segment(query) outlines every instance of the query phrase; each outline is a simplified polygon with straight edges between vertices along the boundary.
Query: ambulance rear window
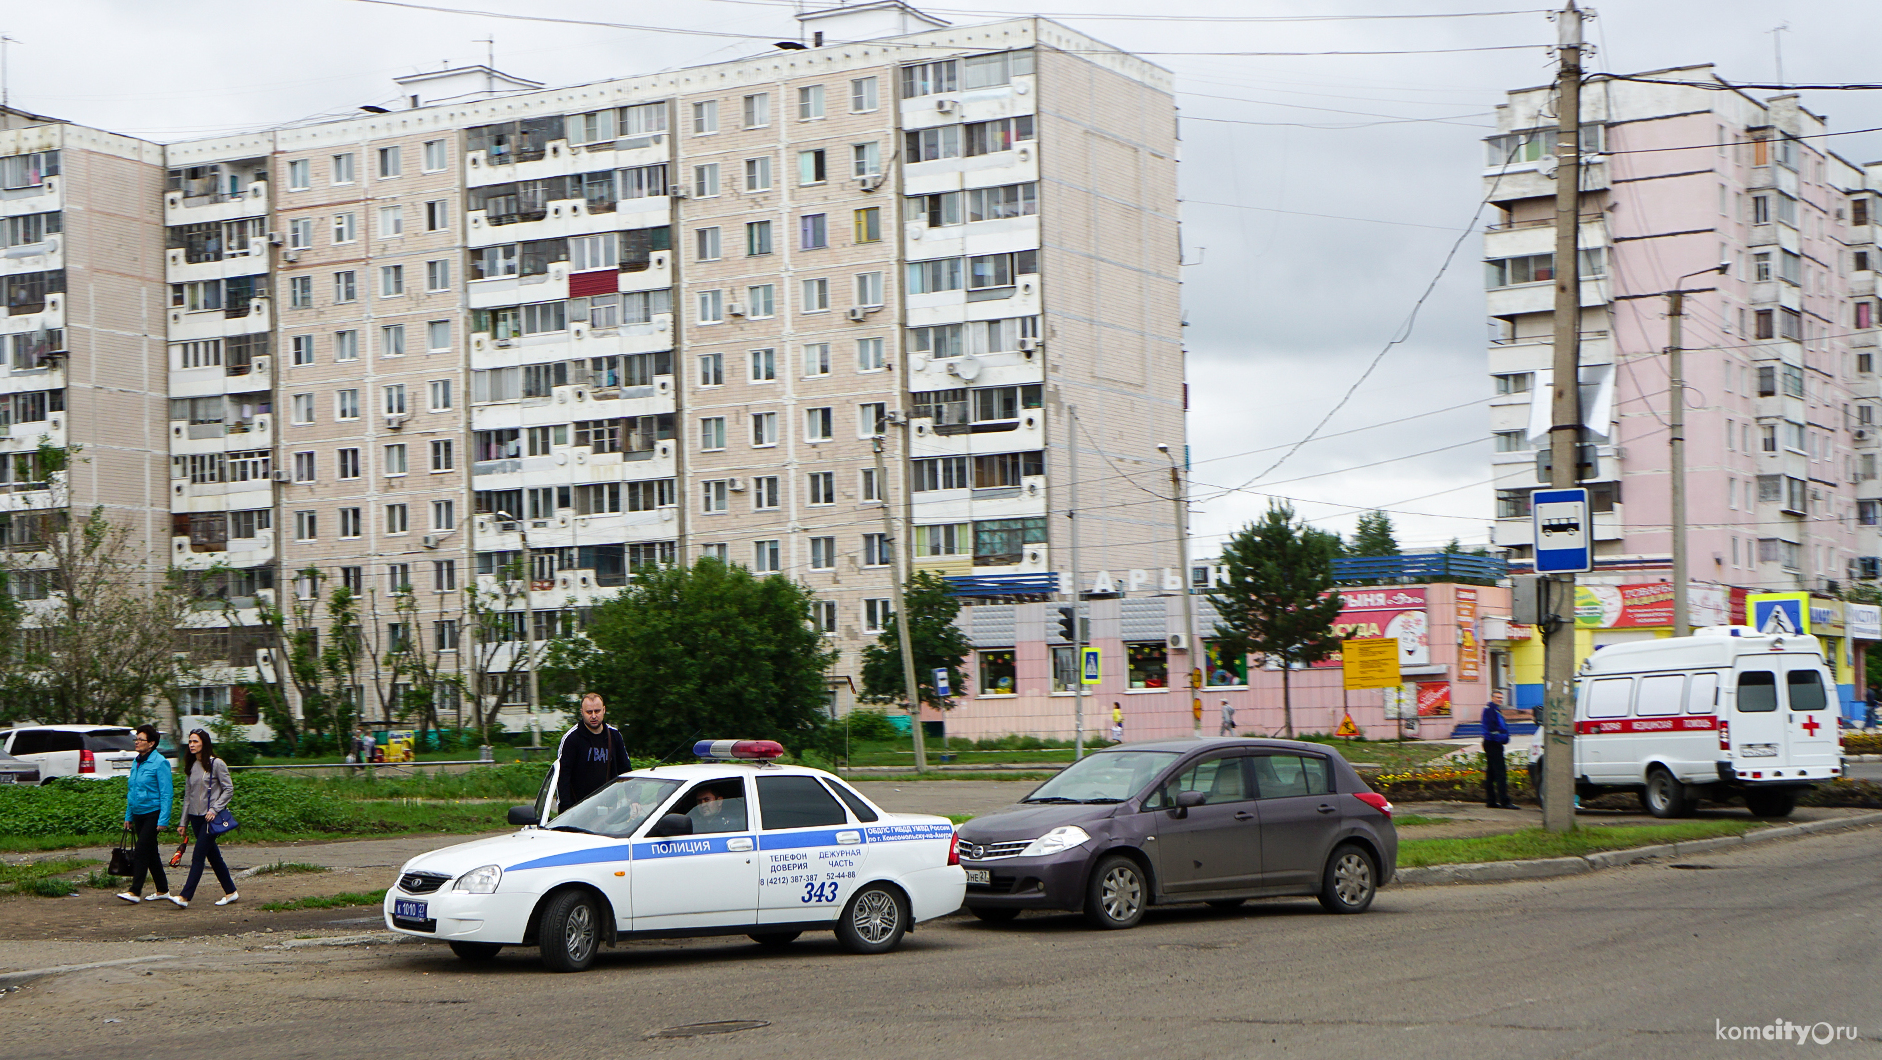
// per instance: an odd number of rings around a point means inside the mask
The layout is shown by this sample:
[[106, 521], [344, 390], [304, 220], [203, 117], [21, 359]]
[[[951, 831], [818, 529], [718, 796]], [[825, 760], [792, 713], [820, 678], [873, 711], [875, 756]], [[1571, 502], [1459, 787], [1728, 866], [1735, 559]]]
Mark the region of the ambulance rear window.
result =
[[1792, 670], [1787, 673], [1786, 680], [1791, 711], [1815, 711], [1826, 707], [1827, 699], [1819, 670], [1806, 670]]
[[1777, 709], [1776, 674], [1766, 671], [1750, 671], [1739, 674], [1736, 708], [1738, 712], [1772, 712]]

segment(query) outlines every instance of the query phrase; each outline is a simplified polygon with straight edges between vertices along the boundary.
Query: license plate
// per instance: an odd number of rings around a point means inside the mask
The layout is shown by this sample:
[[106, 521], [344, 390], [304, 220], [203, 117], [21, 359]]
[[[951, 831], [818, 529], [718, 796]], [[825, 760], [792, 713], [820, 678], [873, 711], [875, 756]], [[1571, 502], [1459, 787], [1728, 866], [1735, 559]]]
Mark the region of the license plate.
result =
[[971, 884], [990, 885], [990, 870], [980, 869], [966, 869], [966, 883]]
[[0, 784], [13, 784], [17, 782], [18, 778], [16, 774], [6, 773], [0, 775]]
[[426, 902], [408, 900], [394, 900], [394, 916], [401, 919], [422, 920], [428, 919], [428, 906]]
[[1763, 743], [1759, 744], [1741, 744], [1739, 750], [1742, 757], [1776, 757], [1778, 753], [1777, 745], [1772, 743]]
[[128, 771], [132, 765], [132, 761], [125, 759], [119, 759], [111, 761], [111, 768], [115, 771]]

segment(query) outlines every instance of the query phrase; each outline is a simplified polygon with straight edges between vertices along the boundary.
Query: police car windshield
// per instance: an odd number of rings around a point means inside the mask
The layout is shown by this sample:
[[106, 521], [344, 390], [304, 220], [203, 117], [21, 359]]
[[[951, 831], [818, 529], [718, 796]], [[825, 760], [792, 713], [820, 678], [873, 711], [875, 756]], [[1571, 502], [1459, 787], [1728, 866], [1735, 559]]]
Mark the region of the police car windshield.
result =
[[620, 778], [596, 791], [587, 798], [551, 819], [546, 827], [585, 832], [617, 838], [626, 838], [668, 799], [681, 784], [676, 780], [629, 776]]
[[1102, 752], [1091, 755], [1070, 766], [1042, 785], [1023, 801], [1028, 803], [1115, 802], [1128, 798], [1142, 790], [1166, 767], [1178, 757], [1178, 752], [1137, 750]]

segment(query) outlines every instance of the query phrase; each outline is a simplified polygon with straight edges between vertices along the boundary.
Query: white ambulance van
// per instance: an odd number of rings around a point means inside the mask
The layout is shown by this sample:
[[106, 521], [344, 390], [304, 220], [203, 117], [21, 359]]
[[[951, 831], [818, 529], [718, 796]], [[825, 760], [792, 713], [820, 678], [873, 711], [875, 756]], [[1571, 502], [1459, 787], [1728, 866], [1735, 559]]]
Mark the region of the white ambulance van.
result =
[[[1574, 742], [1576, 793], [1583, 799], [1614, 791], [1636, 791], [1651, 814], [1663, 818], [1684, 816], [1701, 800], [1721, 802], [1740, 796], [1755, 815], [1781, 817], [1790, 813], [1800, 792], [1841, 775], [1836, 688], [1818, 640], [1809, 635], [1761, 633], [1749, 627], [1722, 626], [1697, 629], [1692, 636], [1614, 645], [1601, 649], [1584, 662], [1578, 681]], [[1540, 778], [1539, 762], [1531, 766], [1533, 778]]]

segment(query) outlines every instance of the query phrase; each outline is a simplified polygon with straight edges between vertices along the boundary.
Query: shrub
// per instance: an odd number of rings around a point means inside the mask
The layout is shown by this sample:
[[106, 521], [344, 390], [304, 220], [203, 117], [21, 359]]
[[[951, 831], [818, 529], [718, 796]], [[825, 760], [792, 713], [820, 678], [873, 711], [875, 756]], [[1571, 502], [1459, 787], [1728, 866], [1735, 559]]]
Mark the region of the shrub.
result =
[[867, 709], [855, 709], [845, 717], [849, 739], [853, 741], [895, 741], [901, 739], [903, 731], [891, 722], [886, 711]]
[[1845, 734], [1842, 738], [1843, 752], [1848, 755], [1867, 754], [1882, 754], [1882, 732], [1865, 731]]
[[[106, 837], [114, 836], [122, 829], [129, 779], [91, 780], [62, 778], [42, 786], [0, 786], [0, 835], [26, 837], [79, 834]], [[286, 832], [335, 831], [345, 829], [351, 814], [343, 801], [317, 792], [303, 782], [250, 771], [236, 776], [231, 810], [247, 829]], [[180, 819], [183, 784], [179, 778], [171, 819], [173, 823]]]

